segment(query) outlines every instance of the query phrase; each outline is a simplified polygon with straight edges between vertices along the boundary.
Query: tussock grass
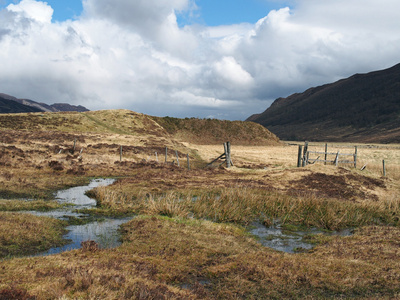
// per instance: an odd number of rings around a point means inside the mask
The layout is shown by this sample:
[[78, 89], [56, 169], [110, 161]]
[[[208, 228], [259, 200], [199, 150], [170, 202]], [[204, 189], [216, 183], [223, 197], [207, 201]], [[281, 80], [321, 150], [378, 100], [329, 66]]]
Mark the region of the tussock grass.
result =
[[66, 223], [49, 217], [39, 217], [28, 214], [24, 214], [0, 212], [0, 257], [5, 257], [9, 256], [22, 255], [44, 251], [55, 246], [61, 245], [65, 242], [62, 237]]
[[135, 197], [130, 197], [125, 194], [121, 194], [106, 187], [100, 187], [93, 190], [95, 197], [103, 207], [128, 211], [140, 214], [161, 215], [172, 217], [190, 217], [209, 220], [220, 223], [235, 223], [243, 225], [247, 225], [255, 221], [261, 221], [270, 226], [276, 221], [284, 225], [298, 225], [333, 230], [377, 224], [384, 224], [398, 226], [400, 222], [400, 199], [395, 197], [376, 201], [367, 200], [362, 202], [348, 201], [333, 199], [319, 198], [312, 194], [306, 196], [296, 197], [274, 192], [259, 191], [243, 187], [233, 188], [226, 188], [195, 194], [197, 195], [172, 192], [157, 194], [142, 193]]
[[178, 218], [139, 216], [123, 226], [123, 244], [115, 249], [80, 249], [49, 257], [16, 259], [0, 262], [0, 291], [24, 291], [40, 299], [243, 299], [287, 299], [396, 298], [400, 295], [398, 270], [400, 266], [398, 258], [399, 227], [373, 226], [362, 227], [349, 237], [331, 237], [312, 252], [292, 255], [279, 253], [260, 245], [247, 235], [240, 227], [208, 221]]
[[336, 230], [344, 228], [361, 226], [369, 224], [382, 224], [399, 225], [400, 209], [399, 210], [400, 199], [385, 200], [377, 202], [370, 201], [361, 203], [337, 200], [333, 199], [320, 199], [313, 195], [306, 197], [295, 197], [273, 193], [260, 193], [245, 189], [237, 189], [227, 190], [225, 189], [215, 195], [207, 194], [200, 196], [194, 205], [193, 210], [195, 216], [209, 218], [218, 222], [232, 222], [242, 224], [248, 224], [258, 219], [262, 219], [266, 225], [270, 225], [276, 220], [283, 224], [301, 225], [309, 227], [314, 227], [332, 230]]
[[191, 196], [181, 197], [175, 192], [170, 192], [161, 196], [157, 196], [149, 195], [145, 198], [143, 212], [150, 215], [158, 215], [172, 217], [187, 217], [190, 213]]

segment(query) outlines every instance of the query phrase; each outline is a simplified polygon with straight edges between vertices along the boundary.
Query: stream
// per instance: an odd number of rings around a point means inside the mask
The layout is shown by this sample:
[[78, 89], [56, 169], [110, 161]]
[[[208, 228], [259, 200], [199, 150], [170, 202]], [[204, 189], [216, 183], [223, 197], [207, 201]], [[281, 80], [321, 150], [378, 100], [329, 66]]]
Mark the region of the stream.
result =
[[[121, 225], [132, 219], [132, 217], [124, 218], [109, 218], [95, 219], [87, 224], [79, 225], [71, 225], [67, 227], [68, 233], [64, 235], [64, 238], [72, 241], [70, 243], [61, 247], [52, 248], [45, 252], [35, 255], [42, 256], [60, 253], [66, 251], [81, 248], [81, 242], [91, 240], [96, 242], [100, 248], [114, 248], [121, 244], [118, 230]], [[277, 224], [272, 227], [267, 227], [259, 223], [254, 223], [249, 231], [252, 235], [256, 236], [261, 244], [267, 247], [280, 251], [291, 253], [306, 251], [313, 248], [315, 245], [307, 241], [306, 236], [319, 233], [328, 234], [335, 234], [344, 236], [351, 235], [351, 230], [346, 230], [339, 232], [328, 233], [314, 229], [304, 231], [294, 230], [296, 231], [286, 230]], [[48, 216], [63, 220], [67, 220], [70, 218], [85, 218], [89, 215], [76, 212], [76, 210], [87, 208], [92, 208], [96, 206], [96, 200], [90, 198], [85, 195], [87, 191], [99, 186], [105, 186], [110, 185], [116, 181], [113, 179], [96, 179], [91, 181], [89, 185], [75, 187], [64, 190], [58, 191], [55, 198], [61, 204], [72, 204], [59, 209], [47, 212], [30, 211], [30, 213], [40, 216]]]
[[[125, 218], [103, 218], [100, 220], [95, 220], [83, 225], [71, 225], [67, 227], [68, 233], [64, 235], [64, 239], [71, 240], [69, 244], [59, 247], [52, 248], [45, 252], [37, 254], [39, 256], [44, 256], [80, 248], [83, 241], [93, 240], [102, 248], [111, 248], [121, 245], [120, 238], [118, 232], [119, 226], [129, 221], [133, 217]], [[48, 216], [67, 221], [69, 217], [84, 218], [89, 215], [75, 212], [76, 210], [86, 208], [92, 208], [96, 206], [96, 200], [90, 198], [85, 195], [85, 192], [99, 186], [108, 186], [116, 181], [113, 179], [96, 179], [91, 181], [89, 185], [74, 187], [69, 189], [58, 191], [55, 198], [61, 204], [72, 204], [56, 210], [45, 212], [30, 211], [29, 213], [39, 216]]]

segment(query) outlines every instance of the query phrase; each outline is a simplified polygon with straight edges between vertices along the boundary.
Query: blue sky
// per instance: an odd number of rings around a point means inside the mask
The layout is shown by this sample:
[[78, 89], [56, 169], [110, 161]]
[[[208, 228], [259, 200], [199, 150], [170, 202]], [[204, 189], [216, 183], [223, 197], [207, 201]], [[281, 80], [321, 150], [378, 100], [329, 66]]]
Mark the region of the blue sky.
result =
[[266, 16], [271, 10], [285, 7], [289, 1], [284, 1], [250, 0], [197, 0], [196, 3], [198, 9], [197, 13], [199, 18], [195, 18], [193, 21], [203, 23], [209, 26], [228, 25], [236, 24], [245, 22], [250, 23], [255, 23], [260, 19]]
[[[290, 1], [274, 0], [270, 1], [266, 0], [197, 0], [196, 4], [198, 8], [191, 16], [178, 14], [178, 22], [180, 26], [188, 24], [198, 23], [209, 26], [229, 25], [247, 22], [248, 23], [255, 23], [260, 19], [266, 16], [272, 9], [279, 9], [289, 5]], [[74, 19], [80, 15], [83, 9], [81, 0], [42, 0], [48, 3], [54, 10], [53, 17], [53, 21], [64, 21], [68, 19]], [[0, 7], [4, 7], [11, 3], [16, 4], [22, 0], [0, 0]]]
[[[82, 0], [45, 0], [42, 2], [47, 2], [54, 10], [53, 17], [53, 21], [64, 21], [67, 19], [73, 19], [81, 14], [82, 10]], [[22, 0], [0, 0], [1, 7], [5, 7], [9, 4], [17, 4]]]
[[49, 104], [64, 102], [76, 105], [83, 105], [92, 110], [105, 109], [128, 109], [142, 113], [159, 116], [212, 118], [243, 120], [255, 113], [261, 113], [277, 98], [291, 95], [322, 84], [330, 83], [357, 73], [364, 73], [390, 67], [400, 62], [400, 0], [196, 0], [194, 9], [193, 0], [85, 0], [83, 8], [81, 0], [0, 0], [0, 92], [20, 98], [26, 98]]

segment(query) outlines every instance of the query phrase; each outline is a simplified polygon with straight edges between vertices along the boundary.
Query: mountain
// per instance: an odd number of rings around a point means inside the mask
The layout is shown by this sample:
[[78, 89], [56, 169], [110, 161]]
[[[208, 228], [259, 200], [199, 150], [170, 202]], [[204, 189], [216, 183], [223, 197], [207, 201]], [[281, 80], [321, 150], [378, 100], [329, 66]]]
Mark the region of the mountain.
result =
[[79, 112], [84, 112], [89, 111], [88, 109], [80, 105], [77, 106], [68, 104], [66, 103], [55, 103], [57, 104], [52, 104], [51, 107], [57, 111], [72, 112], [74, 111]]
[[0, 96], [0, 113], [17, 113], [36, 112], [40, 112], [41, 110], [37, 108], [25, 105], [8, 99], [6, 99]]
[[285, 98], [279, 98], [263, 113], [250, 116], [246, 121], [251, 121], [261, 124], [282, 139], [289, 140], [298, 140], [348, 142], [389, 143], [400, 142], [400, 64], [387, 69], [364, 74], [357, 74], [333, 83], [311, 88], [302, 93], [297, 93]]
[[[25, 106], [31, 107], [36, 109], [35, 112], [50, 112], [71, 111], [75, 111], [82, 112], [89, 111], [88, 109], [80, 105], [76, 106], [64, 103], [60, 103], [56, 104], [48, 105], [44, 103], [37, 102], [29, 99], [19, 99], [15, 97], [2, 93], [0, 93], [0, 97], [4, 100], [8, 100], [13, 101]], [[7, 111], [0, 108], [0, 113], [12, 113], [25, 112], [29, 112], [29, 110], [21, 111], [16, 110], [16, 111], [10, 110], [12, 111]]]

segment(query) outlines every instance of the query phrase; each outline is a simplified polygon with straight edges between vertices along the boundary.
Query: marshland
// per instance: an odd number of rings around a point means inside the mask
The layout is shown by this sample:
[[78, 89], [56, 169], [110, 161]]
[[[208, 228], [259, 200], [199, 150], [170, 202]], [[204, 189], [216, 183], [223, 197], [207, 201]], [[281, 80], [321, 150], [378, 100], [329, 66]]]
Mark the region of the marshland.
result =
[[[0, 227], [0, 299], [262, 299], [377, 298], [390, 299], [400, 297], [400, 145], [329, 144], [330, 150], [345, 153], [358, 146], [357, 168], [350, 164], [337, 165], [317, 163], [297, 168], [298, 145], [302, 142], [281, 142], [266, 129], [254, 123], [211, 120], [156, 118], [124, 110], [78, 113], [41, 113], [0, 115]], [[112, 248], [106, 247], [95, 241], [84, 241], [75, 249], [45, 256], [36, 255], [52, 248], [68, 245], [69, 241], [65, 239], [69, 225], [114, 218], [127, 218], [118, 230], [120, 244]], [[85, 193], [97, 204], [89, 207], [73, 207], [74, 213], [85, 217], [59, 219], [26, 212], [71, 210], [71, 206], [56, 200], [57, 191], [88, 184], [95, 178], [115, 178], [111, 185], [95, 187]], [[288, 233], [296, 235], [310, 247], [298, 247], [289, 252], [277, 250], [267, 244], [277, 236], [256, 236], [256, 228], [278, 229], [284, 242]], [[206, 165], [222, 154], [225, 141], [230, 141], [233, 166], [228, 169], [222, 160], [210, 166]], [[310, 150], [323, 151], [325, 143], [310, 143]], [[384, 177], [382, 160], [386, 161]]]

